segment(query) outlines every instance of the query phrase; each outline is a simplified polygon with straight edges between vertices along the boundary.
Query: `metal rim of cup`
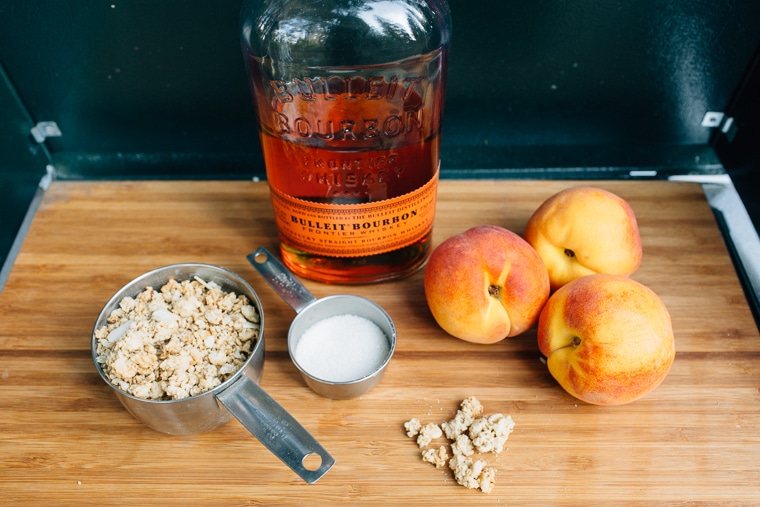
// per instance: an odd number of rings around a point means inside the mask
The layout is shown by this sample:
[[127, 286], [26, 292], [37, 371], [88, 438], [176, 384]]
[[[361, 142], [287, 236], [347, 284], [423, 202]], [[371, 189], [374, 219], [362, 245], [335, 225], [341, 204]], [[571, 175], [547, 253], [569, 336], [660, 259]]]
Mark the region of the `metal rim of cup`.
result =
[[[382, 374], [394, 355], [397, 338], [395, 325], [389, 314], [380, 306], [371, 300], [355, 295], [335, 295], [324, 297], [316, 300], [299, 312], [291, 324], [288, 335], [288, 351], [292, 362], [301, 373], [313, 381], [328, 386], [351, 386], [365, 382]], [[372, 308], [374, 312], [381, 316], [384, 323], [391, 332], [386, 331], [385, 326], [373, 319], [363, 315], [381, 328], [388, 342], [389, 350], [381, 364], [370, 372], [363, 376], [355, 379], [344, 381], [333, 381], [321, 378], [311, 373], [298, 362], [295, 356], [295, 348], [300, 337], [293, 334], [293, 330], [297, 323], [317, 307], [321, 305], [327, 305], [340, 299], [350, 299], [354, 301], [361, 301], [363, 305]], [[315, 322], [334, 315], [340, 315], [341, 313], [335, 313], [323, 317]], [[343, 314], [352, 312], [342, 312]]]

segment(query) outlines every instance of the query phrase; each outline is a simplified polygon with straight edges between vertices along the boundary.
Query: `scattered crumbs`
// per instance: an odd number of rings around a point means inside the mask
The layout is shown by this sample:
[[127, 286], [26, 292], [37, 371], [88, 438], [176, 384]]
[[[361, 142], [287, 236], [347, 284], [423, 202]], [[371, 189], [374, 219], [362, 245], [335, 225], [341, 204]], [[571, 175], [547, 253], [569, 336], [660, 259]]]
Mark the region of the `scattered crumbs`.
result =
[[[417, 417], [404, 422], [404, 430], [409, 438], [416, 438], [416, 442], [421, 451], [422, 460], [432, 464], [437, 468], [449, 468], [458, 484], [471, 489], [478, 489], [484, 493], [491, 493], [495, 484], [496, 468], [489, 466], [482, 456], [487, 453], [497, 455], [504, 450], [504, 446], [515, 425], [511, 417], [499, 413], [490, 415], [484, 414], [483, 406], [477, 398], [470, 396], [462, 401], [454, 417], [438, 425], [433, 423], [422, 423]], [[448, 442], [448, 448], [444, 445], [429, 446], [444, 434]], [[448, 450], [453, 454], [450, 458]]]

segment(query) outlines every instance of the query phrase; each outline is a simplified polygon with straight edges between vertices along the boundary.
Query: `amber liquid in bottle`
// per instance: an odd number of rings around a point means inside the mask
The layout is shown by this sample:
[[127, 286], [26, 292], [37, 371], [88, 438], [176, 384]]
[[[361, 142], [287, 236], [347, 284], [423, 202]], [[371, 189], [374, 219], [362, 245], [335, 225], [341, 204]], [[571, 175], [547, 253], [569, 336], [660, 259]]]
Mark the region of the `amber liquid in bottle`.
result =
[[[281, 251], [285, 264], [296, 273], [311, 278], [317, 277], [326, 283], [368, 283], [398, 278], [414, 273], [425, 261], [429, 252], [432, 229], [428, 229], [419, 239], [407, 246], [385, 253], [354, 257], [338, 257], [310, 253], [289, 241], [287, 237], [281, 235]], [[302, 199], [318, 199], [332, 203], [369, 202], [373, 191], [368, 188], [356, 188], [353, 182], [363, 178], [368, 174], [360, 170], [347, 169], [339, 172], [313, 175], [314, 179], [324, 179], [324, 183], [332, 191], [349, 194], [328, 198], [308, 195], [314, 182], [297, 178], [283, 181], [279, 189]], [[288, 165], [287, 159], [279, 156], [288, 151], [304, 151], [304, 157], [310, 160], [324, 160], [328, 157], [335, 157], [334, 153], [319, 149], [288, 146], [286, 141], [265, 136], [262, 141], [270, 152], [266, 158], [275, 171], [279, 164]], [[385, 152], [365, 152], [361, 154], [364, 159], [402, 158], [410, 165], [417, 160], [421, 166], [433, 165], [429, 146], [418, 145]], [[389, 189], [392, 197], [403, 194]], [[436, 140], [423, 144], [434, 145]], [[399, 188], [403, 185], [393, 185]]]
[[[372, 93], [383, 97], [368, 99], [364, 79], [352, 79], [352, 93], [329, 94], [329, 98], [319, 97], [304, 105], [297, 102], [276, 103], [272, 131], [263, 131], [261, 138], [269, 184], [279, 192], [303, 200], [341, 205], [377, 202], [409, 194], [423, 186], [436, 176], [440, 137], [438, 132], [426, 132], [422, 125], [430, 113], [421, 106], [419, 94], [403, 88], [395, 93], [406, 96], [406, 112], [387, 98], [388, 91], [383, 89]], [[313, 253], [289, 240], [286, 234], [281, 236], [281, 249], [284, 261], [293, 271], [304, 276], [334, 283], [364, 283], [398, 278], [413, 273], [424, 263], [430, 251], [431, 227], [408, 245], [383, 253], [366, 255], [334, 256]], [[360, 219], [362, 228], [386, 229], [393, 224]], [[323, 230], [319, 234], [340, 240], [340, 231]], [[313, 121], [308, 121], [307, 106], [311, 106]], [[294, 131], [298, 131], [296, 140], [287, 139]]]
[[[435, 49], [398, 60], [366, 65], [306, 65], [294, 63], [297, 46], [290, 45], [280, 54], [281, 38], [274, 37], [259, 50], [264, 53], [266, 48], [291, 61], [282, 62], [247, 46], [253, 39], [244, 28], [247, 67], [260, 127], [260, 137], [280, 240], [283, 262], [296, 274], [326, 283], [356, 284], [398, 279], [412, 274], [424, 264], [430, 251], [439, 163], [440, 134], [447, 49], [442, 37]], [[405, 11], [421, 9], [431, 16], [425, 1], [392, 0], [395, 8]], [[268, 14], [256, 19], [268, 21], [275, 16]], [[321, 45], [308, 58], [321, 54]], [[279, 13], [283, 3], [270, 11]], [[251, 30], [264, 25], [250, 24]], [[294, 19], [301, 15], [293, 8]]]

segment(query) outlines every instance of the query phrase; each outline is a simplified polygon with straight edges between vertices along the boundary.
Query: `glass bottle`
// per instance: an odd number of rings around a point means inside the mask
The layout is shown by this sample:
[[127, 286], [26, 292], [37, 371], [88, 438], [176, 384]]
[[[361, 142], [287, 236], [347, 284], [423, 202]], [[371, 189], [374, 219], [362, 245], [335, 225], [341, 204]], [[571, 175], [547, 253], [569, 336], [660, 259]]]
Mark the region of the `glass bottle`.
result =
[[242, 46], [255, 108], [283, 261], [295, 274], [326, 283], [358, 284], [390, 280], [411, 275], [424, 264], [430, 252], [439, 167], [439, 154], [451, 21], [447, 0], [253, 0], [244, 2], [241, 17]]

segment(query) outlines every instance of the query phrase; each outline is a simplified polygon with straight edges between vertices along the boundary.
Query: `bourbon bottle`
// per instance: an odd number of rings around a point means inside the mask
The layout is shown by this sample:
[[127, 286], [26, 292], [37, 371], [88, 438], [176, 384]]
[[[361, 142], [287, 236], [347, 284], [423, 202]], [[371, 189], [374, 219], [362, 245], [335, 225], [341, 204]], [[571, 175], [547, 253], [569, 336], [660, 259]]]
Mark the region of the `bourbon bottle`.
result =
[[410, 275], [423, 265], [430, 251], [438, 180], [439, 154], [451, 21], [447, 0], [252, 0], [244, 3], [241, 18], [242, 47], [257, 117], [263, 154], [283, 261], [295, 274], [326, 283], [358, 284], [390, 280]]

